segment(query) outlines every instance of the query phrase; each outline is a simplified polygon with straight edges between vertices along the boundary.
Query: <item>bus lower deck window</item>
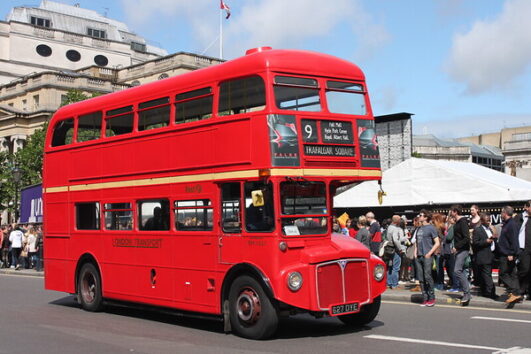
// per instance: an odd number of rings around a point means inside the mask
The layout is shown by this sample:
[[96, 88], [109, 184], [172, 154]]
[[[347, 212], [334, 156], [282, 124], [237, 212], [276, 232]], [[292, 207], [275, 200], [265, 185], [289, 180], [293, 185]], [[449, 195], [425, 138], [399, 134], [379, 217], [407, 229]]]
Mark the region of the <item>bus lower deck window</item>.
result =
[[99, 202], [88, 202], [86, 203], [78, 203], [75, 205], [76, 213], [76, 226], [78, 230], [100, 230], [100, 213]]

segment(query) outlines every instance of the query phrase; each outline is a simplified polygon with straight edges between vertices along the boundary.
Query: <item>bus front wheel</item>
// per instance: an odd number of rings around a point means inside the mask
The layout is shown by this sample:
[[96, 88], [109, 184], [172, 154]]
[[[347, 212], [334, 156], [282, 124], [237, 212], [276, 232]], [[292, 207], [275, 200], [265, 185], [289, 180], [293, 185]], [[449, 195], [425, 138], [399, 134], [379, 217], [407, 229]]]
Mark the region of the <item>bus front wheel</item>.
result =
[[278, 314], [270, 299], [256, 279], [249, 276], [240, 276], [234, 280], [230, 288], [229, 297], [229, 304], [230, 308], [229, 312], [231, 327], [236, 334], [243, 337], [253, 339], [266, 339], [273, 335], [277, 328], [278, 324]]
[[341, 321], [347, 325], [352, 326], [361, 326], [371, 322], [377, 315], [379, 311], [381, 302], [381, 296], [377, 296], [371, 304], [366, 305], [361, 308], [360, 312], [352, 314], [342, 315], [338, 316]]
[[80, 270], [78, 278], [78, 300], [84, 310], [93, 312], [100, 311], [103, 303], [101, 287], [101, 280], [99, 272], [94, 264], [90, 263], [85, 263]]

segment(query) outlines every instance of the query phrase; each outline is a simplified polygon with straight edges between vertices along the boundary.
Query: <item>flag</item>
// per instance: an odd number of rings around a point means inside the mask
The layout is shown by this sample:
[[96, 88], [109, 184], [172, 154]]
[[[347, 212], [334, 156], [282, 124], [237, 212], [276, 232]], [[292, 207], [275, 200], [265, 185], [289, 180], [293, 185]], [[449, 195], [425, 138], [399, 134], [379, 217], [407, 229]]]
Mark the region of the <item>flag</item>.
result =
[[230, 7], [222, 0], [220, 0], [220, 9], [226, 11], [226, 19], [230, 19], [229, 18], [231, 14], [230, 11]]

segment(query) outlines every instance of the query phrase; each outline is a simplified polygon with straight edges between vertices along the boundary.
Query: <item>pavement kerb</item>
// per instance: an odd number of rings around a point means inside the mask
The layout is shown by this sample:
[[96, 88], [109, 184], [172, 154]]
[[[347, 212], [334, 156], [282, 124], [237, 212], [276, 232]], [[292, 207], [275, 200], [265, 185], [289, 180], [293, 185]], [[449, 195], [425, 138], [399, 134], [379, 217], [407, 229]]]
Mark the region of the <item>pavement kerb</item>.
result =
[[21, 276], [40, 277], [44, 277], [44, 271], [39, 271], [39, 272], [33, 269], [23, 269], [17, 270], [9, 268], [1, 268], [0, 270], [0, 274]]
[[[526, 310], [531, 310], [531, 301], [527, 300], [512, 304], [506, 304], [504, 301], [507, 297], [501, 294], [505, 293], [503, 288], [497, 287], [497, 294], [500, 295], [500, 299], [494, 300], [476, 295], [472, 294], [472, 298], [467, 306], [470, 307], [496, 309], [505, 310], [503, 309]], [[382, 301], [404, 302], [405, 303], [421, 304], [422, 300], [422, 294], [419, 292], [411, 292], [408, 290], [387, 290], [382, 296]], [[447, 305], [458, 307], [462, 307], [460, 300], [462, 293], [449, 293], [442, 291], [436, 291], [436, 304]]]

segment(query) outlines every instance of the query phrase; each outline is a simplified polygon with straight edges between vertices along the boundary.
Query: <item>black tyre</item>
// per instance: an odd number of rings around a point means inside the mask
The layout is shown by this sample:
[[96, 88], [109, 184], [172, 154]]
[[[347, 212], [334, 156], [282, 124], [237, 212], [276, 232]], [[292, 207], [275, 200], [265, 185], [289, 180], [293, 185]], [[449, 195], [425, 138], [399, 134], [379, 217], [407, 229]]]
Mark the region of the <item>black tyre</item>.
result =
[[99, 272], [95, 265], [91, 263], [85, 263], [81, 268], [78, 278], [78, 300], [84, 310], [95, 312], [102, 310], [103, 302], [101, 284], [101, 280]]
[[239, 276], [231, 285], [229, 295], [229, 309], [230, 323], [233, 331], [239, 336], [251, 339], [265, 339], [271, 337], [277, 329], [278, 323], [278, 314], [270, 299], [266, 294], [257, 280], [249, 276]]
[[360, 312], [352, 314], [342, 315], [338, 316], [341, 321], [346, 324], [350, 326], [361, 326], [371, 322], [377, 315], [379, 311], [381, 302], [381, 296], [376, 297], [372, 303], [366, 305], [361, 308]]

